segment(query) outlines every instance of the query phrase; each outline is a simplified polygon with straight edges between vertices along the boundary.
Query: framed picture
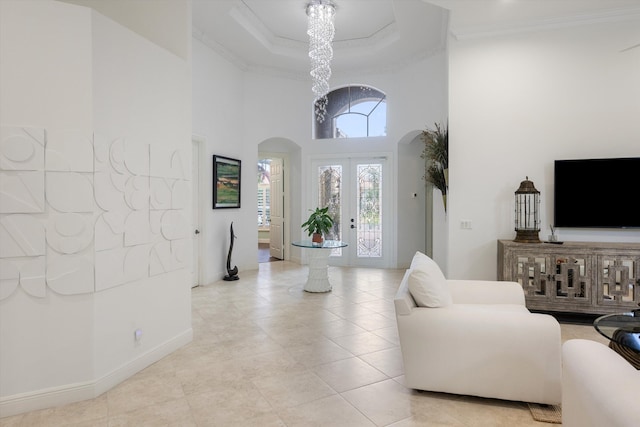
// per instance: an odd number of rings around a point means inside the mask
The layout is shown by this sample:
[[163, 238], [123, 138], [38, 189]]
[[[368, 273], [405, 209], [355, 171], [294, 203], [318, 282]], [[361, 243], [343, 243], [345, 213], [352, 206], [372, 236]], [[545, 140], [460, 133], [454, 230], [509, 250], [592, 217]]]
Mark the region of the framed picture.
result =
[[241, 162], [240, 160], [214, 155], [213, 158], [213, 209], [224, 208], [240, 208], [241, 186]]

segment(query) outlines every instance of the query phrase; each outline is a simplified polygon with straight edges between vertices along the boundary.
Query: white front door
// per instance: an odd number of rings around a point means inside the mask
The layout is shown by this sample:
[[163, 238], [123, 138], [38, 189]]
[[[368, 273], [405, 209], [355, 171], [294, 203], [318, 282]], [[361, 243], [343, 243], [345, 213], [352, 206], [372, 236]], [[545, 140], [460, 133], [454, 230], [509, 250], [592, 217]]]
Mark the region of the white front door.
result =
[[330, 264], [337, 265], [371, 267], [388, 267], [390, 263], [390, 235], [389, 194], [390, 184], [386, 178], [387, 161], [385, 157], [333, 159], [316, 160], [312, 162], [314, 192], [313, 196], [314, 208], [328, 206], [334, 218], [334, 227], [328, 238], [347, 242], [347, 248], [333, 250], [330, 259]]
[[284, 259], [284, 252], [283, 250], [284, 244], [284, 178], [283, 159], [272, 158], [270, 165], [270, 228], [269, 232], [270, 246], [270, 256], [279, 259]]

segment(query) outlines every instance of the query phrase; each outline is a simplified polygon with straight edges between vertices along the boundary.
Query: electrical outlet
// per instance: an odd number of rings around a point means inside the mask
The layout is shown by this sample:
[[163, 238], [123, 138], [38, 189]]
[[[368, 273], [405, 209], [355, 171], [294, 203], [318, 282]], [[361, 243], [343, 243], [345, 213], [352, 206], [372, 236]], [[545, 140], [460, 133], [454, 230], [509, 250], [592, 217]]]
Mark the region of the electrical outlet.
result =
[[460, 224], [460, 228], [469, 230], [472, 229], [472, 221], [470, 220], [461, 220]]

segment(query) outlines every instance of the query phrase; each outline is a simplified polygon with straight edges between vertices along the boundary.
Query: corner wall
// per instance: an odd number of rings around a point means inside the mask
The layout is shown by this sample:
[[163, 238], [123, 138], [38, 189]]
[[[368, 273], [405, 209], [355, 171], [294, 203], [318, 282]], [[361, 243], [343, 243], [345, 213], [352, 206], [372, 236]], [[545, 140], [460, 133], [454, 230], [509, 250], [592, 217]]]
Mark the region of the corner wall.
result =
[[[93, 11], [83, 7], [46, 0], [24, 2], [3, 0], [0, 5], [0, 258], [0, 417], [94, 397], [191, 340], [189, 267], [192, 255], [186, 218], [190, 218], [190, 64]], [[134, 330], [142, 329], [142, 340], [134, 340]]]

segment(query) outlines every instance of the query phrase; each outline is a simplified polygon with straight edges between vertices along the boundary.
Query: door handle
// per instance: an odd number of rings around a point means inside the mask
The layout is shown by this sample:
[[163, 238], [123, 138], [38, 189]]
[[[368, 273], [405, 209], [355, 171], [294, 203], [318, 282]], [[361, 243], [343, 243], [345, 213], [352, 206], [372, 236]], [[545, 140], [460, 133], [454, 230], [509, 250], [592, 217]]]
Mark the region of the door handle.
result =
[[201, 233], [200, 232], [197, 228], [194, 233], [197, 235]]
[[352, 223], [350, 226], [351, 229], [354, 229], [355, 227], [354, 223], [353, 225]]

